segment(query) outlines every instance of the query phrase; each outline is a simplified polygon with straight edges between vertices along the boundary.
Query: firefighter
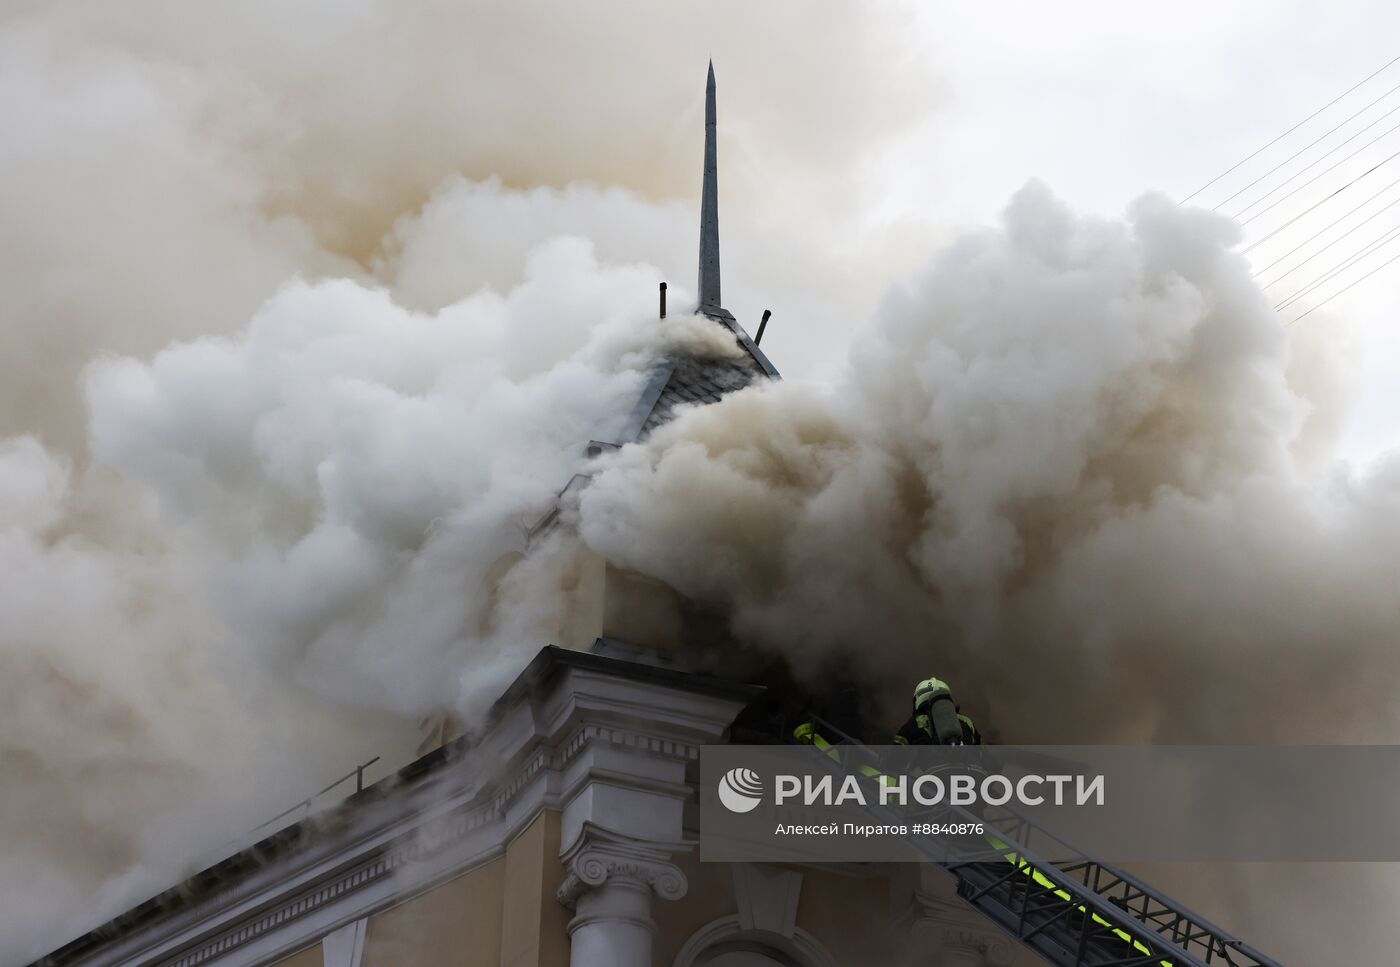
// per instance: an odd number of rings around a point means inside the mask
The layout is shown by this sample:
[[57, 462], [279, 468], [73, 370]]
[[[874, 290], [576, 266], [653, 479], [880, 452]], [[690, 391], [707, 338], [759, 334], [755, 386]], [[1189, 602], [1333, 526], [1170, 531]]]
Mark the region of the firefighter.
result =
[[918, 683], [913, 696], [913, 714], [897, 732], [894, 742], [903, 745], [981, 745], [982, 739], [971, 718], [960, 711], [946, 682], [933, 676]]

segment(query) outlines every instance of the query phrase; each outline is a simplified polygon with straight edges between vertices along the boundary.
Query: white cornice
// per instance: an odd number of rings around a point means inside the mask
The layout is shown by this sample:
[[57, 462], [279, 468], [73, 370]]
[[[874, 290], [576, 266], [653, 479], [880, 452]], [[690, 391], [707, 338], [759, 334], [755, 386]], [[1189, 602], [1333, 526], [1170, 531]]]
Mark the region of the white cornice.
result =
[[[543, 689], [498, 715], [493, 726], [471, 747], [451, 756], [440, 753], [430, 769], [379, 792], [375, 788], [322, 816], [306, 821], [266, 849], [263, 865], [150, 922], [135, 927], [70, 963], [107, 967], [145, 965], [188, 967], [268, 963], [310, 945], [335, 929], [393, 905], [501, 856], [505, 845], [543, 808], [564, 810], [588, 829], [591, 843], [611, 842], [607, 855], [618, 859], [608, 820], [609, 796], [622, 794], [678, 804], [692, 795], [684, 782], [685, 764], [697, 757], [701, 743], [717, 740], [744, 702], [736, 696], [716, 696], [711, 689], [688, 691], [681, 681], [661, 683], [596, 669], [566, 668]], [[579, 848], [572, 853], [571, 870], [581, 878], [595, 868]], [[653, 889], [670, 891], [669, 873], [657, 865], [650, 880]], [[657, 862], [681, 846], [671, 838], [653, 844]]]

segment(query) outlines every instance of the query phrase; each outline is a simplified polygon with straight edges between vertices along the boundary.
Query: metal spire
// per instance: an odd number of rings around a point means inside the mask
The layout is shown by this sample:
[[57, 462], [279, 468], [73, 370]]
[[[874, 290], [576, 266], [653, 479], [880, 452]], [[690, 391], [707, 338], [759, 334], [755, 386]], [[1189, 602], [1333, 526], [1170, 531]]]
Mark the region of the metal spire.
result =
[[709, 67], [706, 89], [705, 144], [700, 232], [698, 293], [700, 310], [721, 308], [721, 299], [717, 178], [715, 75], [712, 60]]

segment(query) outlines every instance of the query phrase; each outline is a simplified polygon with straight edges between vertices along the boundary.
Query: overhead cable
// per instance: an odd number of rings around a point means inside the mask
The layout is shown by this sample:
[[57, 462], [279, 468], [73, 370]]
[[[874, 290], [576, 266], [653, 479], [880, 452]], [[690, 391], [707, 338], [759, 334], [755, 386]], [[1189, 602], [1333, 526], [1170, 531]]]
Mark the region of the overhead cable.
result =
[[1344, 126], [1391, 94], [1400, 89], [1400, 85], [1396, 85], [1301, 149], [1222, 201], [1212, 208], [1213, 212], [1256, 185]]
[[1399, 259], [1400, 253], [1397, 253], [1385, 262], [1377, 266], [1349, 284], [1307, 310], [1286, 324], [1291, 326], [1344, 293], [1353, 287]]
[[1400, 238], [1400, 226], [1396, 226], [1366, 245], [1358, 252], [1346, 258], [1290, 295], [1274, 306], [1275, 311], [1285, 308], [1363, 259]]
[[1303, 126], [1351, 93], [1386, 70], [1400, 60], [1399, 55], [1377, 70], [1266, 144], [1241, 160], [1181, 200], [1178, 204], [1184, 204], [1192, 199], [1241, 166]]
[[[1343, 221], [1398, 182], [1394, 182], [1353, 209], [1311, 236], [1267, 265], [1255, 272], [1252, 277], [1256, 278]], [[1302, 261], [1264, 286], [1271, 286], [1316, 257], [1382, 213], [1400, 203], [1399, 196], [1375, 212]]]
[[[1247, 225], [1297, 194], [1387, 136], [1400, 128], [1400, 124], [1397, 124], [1338, 161], [1243, 221], [1241, 225]], [[1331, 155], [1374, 125], [1396, 111], [1400, 111], [1400, 103], [1395, 107], [1355, 134], [1277, 186], [1234, 213], [1231, 217], [1238, 218], [1251, 208], [1288, 184]]]
[[[1397, 151], [1365, 172], [1335, 190], [1297, 215], [1277, 227], [1240, 251], [1246, 254], [1286, 229], [1313, 211], [1400, 155], [1400, 151]], [[1361, 204], [1359, 208], [1396, 184], [1400, 184], [1399, 178]], [[1348, 215], [1358, 210], [1354, 208]]]

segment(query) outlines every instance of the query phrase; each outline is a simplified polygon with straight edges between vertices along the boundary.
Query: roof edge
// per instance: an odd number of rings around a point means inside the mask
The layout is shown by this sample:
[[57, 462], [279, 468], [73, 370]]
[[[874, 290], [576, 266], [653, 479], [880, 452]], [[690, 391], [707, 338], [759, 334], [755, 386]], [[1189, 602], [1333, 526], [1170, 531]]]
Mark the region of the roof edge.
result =
[[[384, 778], [328, 808], [278, 830], [143, 901], [34, 960], [28, 967], [41, 967], [69, 963], [97, 951], [110, 942], [229, 888], [229, 881], [264, 868], [272, 855], [294, 850], [314, 837], [314, 828], [373, 805], [400, 791], [406, 782], [418, 780], [448, 764], [477, 743], [478, 735], [466, 734], [414, 760]], [[764, 686], [551, 645], [540, 649], [491, 707], [485, 724], [488, 729], [502, 718], [505, 712], [522, 700], [537, 695], [568, 670], [575, 669], [709, 695], [751, 700], [763, 692]]]

